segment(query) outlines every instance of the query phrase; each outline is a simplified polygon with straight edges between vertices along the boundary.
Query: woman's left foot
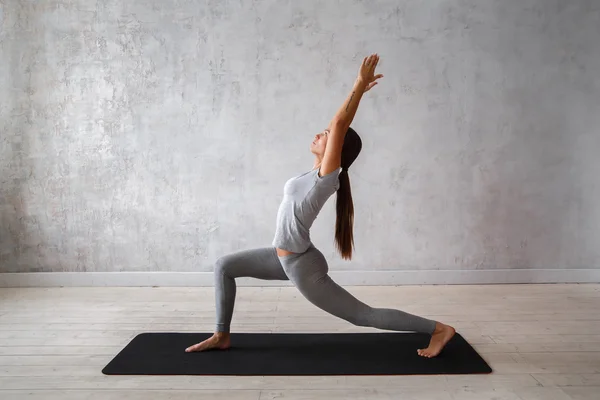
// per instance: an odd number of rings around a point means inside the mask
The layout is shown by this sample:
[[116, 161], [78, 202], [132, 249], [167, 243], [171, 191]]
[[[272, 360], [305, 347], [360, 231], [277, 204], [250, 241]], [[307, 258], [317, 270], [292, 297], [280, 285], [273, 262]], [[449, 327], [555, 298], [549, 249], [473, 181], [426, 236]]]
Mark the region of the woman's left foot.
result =
[[437, 322], [435, 330], [431, 338], [429, 346], [426, 348], [417, 350], [418, 354], [421, 356], [429, 358], [436, 357], [442, 350], [445, 346], [452, 338], [455, 334], [455, 330], [453, 327]]
[[230, 334], [222, 332], [214, 332], [213, 336], [195, 345], [188, 347], [184, 352], [199, 352], [213, 349], [217, 349], [224, 350], [230, 348]]

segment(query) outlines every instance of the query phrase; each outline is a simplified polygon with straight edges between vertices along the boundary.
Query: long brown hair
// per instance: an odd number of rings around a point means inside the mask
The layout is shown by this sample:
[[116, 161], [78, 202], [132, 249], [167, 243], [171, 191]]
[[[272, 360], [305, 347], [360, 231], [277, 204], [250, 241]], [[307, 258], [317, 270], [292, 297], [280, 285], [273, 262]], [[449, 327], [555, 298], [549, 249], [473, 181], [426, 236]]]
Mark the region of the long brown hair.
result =
[[342, 149], [341, 160], [342, 171], [339, 176], [340, 185], [336, 197], [336, 216], [335, 239], [337, 248], [343, 259], [351, 260], [354, 246], [353, 230], [354, 216], [354, 210], [349, 177], [348, 173], [348, 169], [357, 157], [362, 149], [362, 142], [358, 134], [352, 128], [348, 128]]

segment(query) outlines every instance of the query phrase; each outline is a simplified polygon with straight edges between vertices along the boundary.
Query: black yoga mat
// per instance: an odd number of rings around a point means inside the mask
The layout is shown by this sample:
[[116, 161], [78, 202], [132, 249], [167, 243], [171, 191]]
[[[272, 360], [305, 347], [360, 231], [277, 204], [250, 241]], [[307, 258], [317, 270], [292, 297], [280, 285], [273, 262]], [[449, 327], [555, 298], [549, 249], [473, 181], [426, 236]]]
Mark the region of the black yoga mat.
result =
[[465, 340], [457, 333], [438, 357], [429, 359], [418, 356], [416, 350], [427, 346], [430, 337], [424, 333], [375, 333], [232, 333], [232, 345], [229, 349], [190, 353], [183, 351], [188, 347], [210, 337], [211, 333], [145, 333], [137, 336], [103, 369], [103, 373], [109, 375], [309, 375], [405, 375], [428, 374], [464, 374], [491, 373], [491, 368]]

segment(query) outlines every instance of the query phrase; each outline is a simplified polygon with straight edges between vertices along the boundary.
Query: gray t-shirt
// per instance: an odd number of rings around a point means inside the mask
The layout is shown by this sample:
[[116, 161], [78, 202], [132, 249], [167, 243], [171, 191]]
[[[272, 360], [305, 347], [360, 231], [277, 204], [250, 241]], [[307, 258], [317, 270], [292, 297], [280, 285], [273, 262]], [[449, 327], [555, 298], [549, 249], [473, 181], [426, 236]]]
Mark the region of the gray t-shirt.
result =
[[318, 168], [288, 180], [284, 186], [284, 196], [278, 211], [275, 236], [272, 245], [276, 247], [295, 253], [303, 253], [310, 247], [311, 243], [309, 231], [318, 214], [329, 197], [339, 189], [339, 174], [343, 171], [341, 167], [336, 170], [320, 178]]

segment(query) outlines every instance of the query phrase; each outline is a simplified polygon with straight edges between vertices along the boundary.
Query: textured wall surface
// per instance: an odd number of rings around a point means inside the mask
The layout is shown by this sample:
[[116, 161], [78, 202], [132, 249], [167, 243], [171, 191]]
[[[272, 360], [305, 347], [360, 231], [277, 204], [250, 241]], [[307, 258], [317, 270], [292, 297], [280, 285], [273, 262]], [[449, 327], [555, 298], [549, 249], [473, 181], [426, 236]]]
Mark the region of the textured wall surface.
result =
[[349, 91], [363, 56], [375, 51], [381, 55], [382, 82], [364, 97], [353, 126], [364, 138], [363, 152], [351, 170], [356, 213], [356, 252], [353, 262], [341, 262], [333, 247], [334, 203], [332, 198], [314, 225], [313, 240], [329, 259], [332, 268], [354, 270], [402, 270], [544, 268], [600, 268], [600, 3], [593, 0], [310, 1], [130, 0], [0, 0], [0, 268], [1, 272], [40, 271], [210, 271], [217, 256], [249, 247], [270, 246], [283, 182], [313, 166], [308, 143], [325, 127]]

